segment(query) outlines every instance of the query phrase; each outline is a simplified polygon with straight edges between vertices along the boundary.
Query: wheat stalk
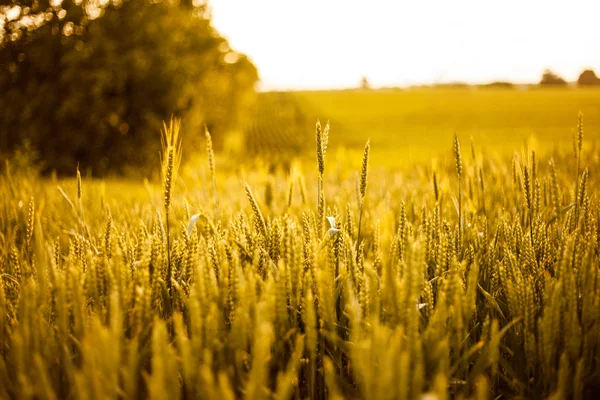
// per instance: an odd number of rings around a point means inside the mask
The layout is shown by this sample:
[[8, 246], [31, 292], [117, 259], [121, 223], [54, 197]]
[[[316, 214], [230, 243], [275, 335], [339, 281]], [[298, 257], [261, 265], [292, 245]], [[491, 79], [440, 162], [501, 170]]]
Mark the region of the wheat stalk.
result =
[[167, 247], [167, 271], [166, 282], [169, 295], [172, 291], [172, 266], [171, 253], [170, 230], [170, 220], [169, 216], [172, 199], [172, 191], [174, 183], [177, 179], [178, 170], [180, 165], [182, 151], [180, 133], [180, 120], [171, 117], [169, 124], [163, 123], [163, 128], [161, 132], [161, 140], [162, 146], [161, 157], [163, 184], [164, 203]]
[[205, 130], [206, 148], [208, 160], [210, 175], [211, 173], [211, 178], [213, 190], [213, 194], [215, 203], [215, 219], [219, 221], [219, 200], [217, 191], [215, 171], [215, 159], [211, 135], [206, 126], [205, 125]]
[[580, 168], [582, 147], [583, 143], [583, 114], [580, 112], [578, 116], [577, 128], [576, 132], [573, 137], [573, 147], [574, 155], [576, 159], [576, 177], [574, 191], [575, 217], [575, 223], [577, 223], [579, 219], [579, 200], [578, 196], [579, 182]]
[[253, 194], [253, 193], [249, 185], [246, 182], [245, 187], [246, 194], [251, 206], [253, 212], [255, 225], [258, 232], [260, 232], [262, 236], [266, 239], [268, 237], [267, 232], [267, 227], [264, 218], [257, 201]]
[[462, 201], [461, 183], [463, 172], [463, 167], [460, 146], [458, 136], [455, 132], [454, 139], [453, 151], [454, 155], [456, 168], [458, 181], [458, 213], [459, 235], [459, 243], [462, 243], [463, 229]]
[[359, 248], [361, 244], [361, 230], [363, 213], [364, 203], [364, 199], [366, 195], [367, 186], [368, 178], [368, 169], [370, 149], [370, 140], [367, 140], [363, 153], [361, 174], [360, 179], [360, 188], [359, 211], [359, 215], [358, 230], [356, 246], [356, 256], [357, 262], [359, 257]]

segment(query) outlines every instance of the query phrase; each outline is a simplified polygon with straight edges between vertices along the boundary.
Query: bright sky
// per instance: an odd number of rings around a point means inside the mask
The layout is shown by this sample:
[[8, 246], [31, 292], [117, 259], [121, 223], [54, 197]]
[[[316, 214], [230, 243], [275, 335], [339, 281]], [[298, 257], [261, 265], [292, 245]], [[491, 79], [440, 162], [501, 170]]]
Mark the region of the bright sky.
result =
[[211, 0], [214, 24], [218, 31], [228, 39], [233, 48], [248, 55], [258, 67], [264, 89], [295, 89], [356, 87], [362, 76], [367, 76], [372, 86], [404, 85], [439, 82], [464, 81], [475, 83], [503, 80], [518, 82], [537, 82], [546, 67], [569, 80], [576, 80], [583, 67], [592, 67], [600, 76], [600, 0], [509, 0], [499, 1], [477, 0], [255, 0]]

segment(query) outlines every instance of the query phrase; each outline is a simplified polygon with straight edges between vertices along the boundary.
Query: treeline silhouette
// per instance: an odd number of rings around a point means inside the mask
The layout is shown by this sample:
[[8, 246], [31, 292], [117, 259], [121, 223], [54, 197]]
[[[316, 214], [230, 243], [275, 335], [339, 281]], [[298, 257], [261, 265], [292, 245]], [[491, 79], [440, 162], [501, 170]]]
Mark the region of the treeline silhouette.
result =
[[0, 8], [0, 47], [0, 157], [12, 154], [37, 154], [44, 161], [43, 170], [71, 174], [79, 161], [82, 170], [91, 169], [95, 175], [144, 171], [145, 166], [154, 165], [160, 144], [159, 130], [162, 122], [174, 115], [186, 120], [183, 128], [187, 143], [193, 146], [195, 139], [204, 137], [204, 125], [211, 129], [216, 147], [220, 145], [225, 132], [238, 127], [254, 95], [254, 86], [258, 79], [257, 70], [247, 57], [232, 50], [227, 41], [211, 26], [211, 14], [203, 0], [130, 0], [98, 2], [75, 0], [19, 0]]
[[[576, 82], [578, 86], [591, 86], [600, 85], [600, 80], [592, 69], [586, 69], [581, 73]], [[544, 72], [540, 81], [540, 85], [567, 85], [567, 81], [552, 71], [548, 69], [544, 71]]]

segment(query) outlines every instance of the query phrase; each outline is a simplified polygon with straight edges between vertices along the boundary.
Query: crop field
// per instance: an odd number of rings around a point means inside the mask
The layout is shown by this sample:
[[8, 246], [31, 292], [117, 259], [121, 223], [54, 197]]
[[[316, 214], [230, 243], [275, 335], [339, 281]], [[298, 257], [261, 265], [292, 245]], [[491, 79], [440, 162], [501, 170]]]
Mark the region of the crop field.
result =
[[[338, 92], [261, 94], [257, 117], [248, 126], [245, 151], [265, 158], [248, 165], [214, 151], [210, 135], [206, 133], [206, 149], [189, 148], [181, 139], [177, 120], [164, 126], [162, 155], [155, 163], [163, 178], [156, 181], [93, 180], [74, 168], [72, 179], [43, 179], [6, 163], [0, 183], [0, 398], [34, 399], [423, 399], [594, 398], [600, 391], [600, 205], [598, 195], [600, 100], [599, 91], [450, 91], [441, 95], [420, 88], [417, 92]], [[199, 167], [179, 166], [181, 152], [192, 152], [203, 161]]]
[[363, 91], [359, 90], [262, 93], [248, 133], [248, 142], [251, 150], [260, 149], [264, 152], [276, 148], [297, 153], [301, 145], [302, 150], [310, 152], [314, 146], [311, 130], [315, 120], [331, 121], [332, 153], [342, 148], [345, 155], [351, 150], [351, 158], [360, 157], [365, 140], [369, 137], [375, 149], [373, 161], [378, 165], [391, 168], [404, 167], [449, 153], [446, 138], [456, 132], [468, 147], [471, 141], [486, 155], [511, 155], [533, 145], [541, 153], [570, 145], [574, 116], [581, 112], [585, 114], [588, 127], [587, 134], [593, 146], [600, 137], [600, 89], [571, 90], [546, 88], [512, 89], [479, 87], [475, 88], [424, 88]]

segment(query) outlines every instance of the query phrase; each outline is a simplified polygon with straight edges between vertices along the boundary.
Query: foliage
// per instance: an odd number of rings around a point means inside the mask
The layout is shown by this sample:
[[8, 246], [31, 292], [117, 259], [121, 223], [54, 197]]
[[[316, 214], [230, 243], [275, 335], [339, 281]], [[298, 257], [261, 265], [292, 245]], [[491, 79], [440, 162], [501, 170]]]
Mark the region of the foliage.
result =
[[515, 84], [511, 83], [512, 82], [500, 81], [495, 81], [485, 84], [478, 85], [478, 87], [485, 88], [492, 88], [511, 89], [515, 88]]
[[311, 131], [314, 121], [288, 93], [282, 92], [267, 92], [258, 94], [256, 103], [252, 107], [251, 116], [244, 128], [244, 151], [251, 156], [261, 155], [270, 159], [275, 163], [289, 163], [291, 158], [303, 154], [312, 149]]
[[581, 86], [589, 86], [600, 85], [600, 78], [598, 78], [593, 70], [589, 69], [582, 71], [577, 81], [578, 85]]
[[561, 77], [556, 74], [550, 70], [549, 71], [548, 69], [543, 72], [542, 77], [540, 81], [540, 85], [566, 85], [566, 81]]
[[361, 79], [360, 84], [360, 89], [364, 90], [368, 90], [372, 87], [371, 86], [367, 77], [365, 76], [364, 75]]
[[64, 3], [61, 14], [20, 40], [7, 43], [0, 50], [0, 66], [4, 72], [0, 76], [0, 147], [5, 151], [13, 150], [26, 139], [38, 150], [46, 162], [46, 170], [55, 169], [60, 173], [71, 172], [79, 161], [83, 170], [92, 169], [94, 173], [138, 171], [158, 153], [159, 143], [155, 134], [162, 120], [168, 119], [171, 114], [185, 117], [189, 145], [200, 144], [205, 124], [213, 129], [215, 144], [219, 148], [226, 132], [239, 126], [252, 99], [258, 72], [246, 57], [232, 51], [227, 43], [211, 26], [210, 17], [203, 9], [185, 3], [165, 2], [150, 5], [144, 0], [130, 0], [120, 3], [108, 3], [92, 21], [86, 4]]
[[0, 398], [185, 398], [224, 399], [355, 398], [400, 399], [434, 395], [438, 398], [583, 398], [598, 391], [600, 343], [600, 210], [595, 175], [600, 163], [583, 143], [583, 122], [580, 117], [573, 139], [573, 150], [561, 146], [550, 158], [526, 151], [510, 159], [486, 156], [474, 149], [467, 157], [457, 137], [445, 141], [454, 154], [435, 167], [415, 165], [398, 172], [373, 168], [377, 146], [368, 144], [352, 170], [341, 169], [328, 150], [335, 140], [328, 126], [317, 125], [317, 168], [305, 175], [297, 164], [292, 173], [272, 172], [256, 164], [247, 171], [223, 169], [210, 150], [207, 167], [173, 178], [179, 148], [175, 123], [165, 126], [164, 192], [155, 186], [81, 179], [51, 182], [5, 176], [1, 179], [0, 217]]
[[5, 168], [7, 173], [14, 176], [18, 179], [25, 179], [38, 178], [43, 167], [44, 163], [40, 158], [40, 154], [36, 149], [32, 147], [29, 141], [25, 140], [22, 145], [17, 148], [11, 155], [11, 157], [5, 160]]

